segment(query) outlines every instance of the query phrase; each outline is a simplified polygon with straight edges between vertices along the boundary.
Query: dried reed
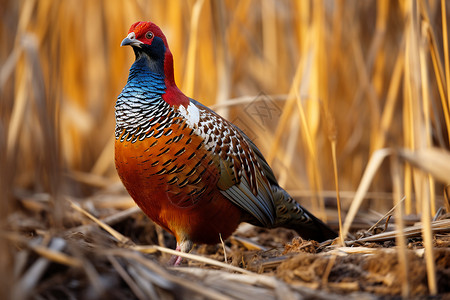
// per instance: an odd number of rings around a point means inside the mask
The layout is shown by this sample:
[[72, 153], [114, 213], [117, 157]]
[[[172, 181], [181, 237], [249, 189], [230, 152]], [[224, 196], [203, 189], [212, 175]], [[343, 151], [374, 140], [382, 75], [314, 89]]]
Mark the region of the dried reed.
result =
[[[41, 285], [51, 264], [58, 264], [80, 270], [91, 285], [83, 296], [99, 296], [108, 290], [98, 264], [110, 266], [137, 299], [167, 296], [174, 287], [183, 292], [211, 298], [243, 298], [253, 294], [268, 298], [296, 295], [319, 295], [317, 290], [303, 291], [278, 279], [240, 275], [230, 279], [228, 286], [206, 270], [193, 270], [198, 278], [210, 276], [208, 289], [198, 283], [190, 285], [184, 278], [190, 271], [184, 270], [174, 275], [153, 260], [133, 251], [131, 238], [112, 227], [139, 216], [121, 187], [115, 172], [113, 155], [114, 102], [124, 84], [134, 54], [118, 46], [129, 26], [137, 20], [151, 20], [160, 25], [167, 36], [175, 62], [175, 78], [187, 95], [215, 107], [232, 121], [244, 120], [240, 127], [255, 139], [283, 186], [315, 213], [340, 227], [342, 238], [347, 237], [358, 221], [370, 215], [369, 228], [379, 215], [396, 205], [394, 231], [382, 234], [377, 242], [395, 237], [400, 271], [404, 273], [409, 269], [405, 239], [421, 234], [424, 244], [428, 286], [426, 293], [434, 295], [440, 291], [436, 261], [436, 232], [447, 232], [430, 219], [447, 198], [445, 185], [450, 182], [450, 59], [447, 22], [449, 15], [447, 1], [264, 1], [261, 5], [251, 0], [218, 2], [201, 0], [156, 2], [115, 0], [106, 2], [83, 0], [47, 1], [3, 0], [2, 5], [0, 60], [0, 188], [3, 200], [0, 208], [1, 228], [22, 238], [0, 237], [9, 243], [0, 243], [0, 267], [13, 277], [0, 279], [0, 298], [26, 298], [37, 289], [43, 296], [47, 289]], [[335, 256], [326, 264], [326, 271], [311, 287], [339, 288], [331, 278], [339, 260]], [[102, 238], [86, 247], [107, 253], [95, 257], [72, 245], [77, 234]], [[242, 238], [232, 240], [233, 245], [268, 252], [271, 246]], [[340, 210], [346, 212], [343, 227], [329, 199], [339, 187]], [[402, 280], [402, 296], [415, 294], [413, 280], [405, 275]], [[81, 211], [114, 236], [98, 234], [96, 227], [76, 211]], [[421, 228], [409, 227], [405, 221], [412, 214], [421, 216]], [[279, 108], [276, 113], [260, 106], [261, 94], [265, 103]], [[164, 245], [165, 238], [161, 230], [155, 230], [156, 241]], [[147, 249], [158, 252], [165, 248], [151, 244]], [[239, 280], [248, 280], [238, 295]], [[340, 289], [354, 290], [358, 285], [350, 284]], [[229, 251], [226, 240], [223, 252]], [[121, 214], [116, 210], [130, 208]], [[327, 128], [332, 118], [333, 129]], [[215, 267], [226, 268], [222, 262]]]

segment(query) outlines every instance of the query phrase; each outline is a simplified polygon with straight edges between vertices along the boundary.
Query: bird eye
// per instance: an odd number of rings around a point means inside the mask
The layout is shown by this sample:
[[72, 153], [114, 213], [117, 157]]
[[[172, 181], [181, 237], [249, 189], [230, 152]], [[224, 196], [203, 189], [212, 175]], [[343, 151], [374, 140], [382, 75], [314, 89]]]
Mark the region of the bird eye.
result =
[[151, 31], [150, 31], [146, 33], [145, 36], [147, 39], [152, 39], [154, 35]]

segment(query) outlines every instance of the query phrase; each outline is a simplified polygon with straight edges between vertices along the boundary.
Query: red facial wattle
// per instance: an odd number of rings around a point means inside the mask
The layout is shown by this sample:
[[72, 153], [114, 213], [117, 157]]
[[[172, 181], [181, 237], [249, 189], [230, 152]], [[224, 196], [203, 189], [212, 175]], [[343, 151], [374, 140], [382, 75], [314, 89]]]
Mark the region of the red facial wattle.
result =
[[129, 29], [128, 33], [135, 33], [135, 39], [151, 47], [154, 39], [159, 38], [164, 42], [164, 80], [166, 88], [166, 92], [162, 96], [163, 100], [172, 105], [178, 106], [182, 105], [186, 107], [189, 103], [189, 98], [187, 97], [180, 91], [175, 82], [174, 76], [173, 57], [170, 50], [165, 36], [159, 27], [150, 22], [136, 22]]

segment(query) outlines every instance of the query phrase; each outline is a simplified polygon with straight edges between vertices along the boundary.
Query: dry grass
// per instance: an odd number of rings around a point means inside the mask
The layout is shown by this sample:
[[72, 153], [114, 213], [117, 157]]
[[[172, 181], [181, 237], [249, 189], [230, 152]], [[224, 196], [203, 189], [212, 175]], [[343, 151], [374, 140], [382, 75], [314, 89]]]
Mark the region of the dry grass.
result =
[[[62, 295], [93, 298], [108, 294], [108, 289], [117, 288], [117, 297], [151, 298], [178, 297], [192, 293], [199, 298], [245, 298], [256, 295], [267, 298], [286, 298], [290, 295], [325, 298], [331, 295], [317, 289], [347, 293], [355, 291], [355, 285], [341, 286], [333, 279], [339, 259], [331, 258], [319, 282], [313, 282], [304, 290], [298, 288], [300, 273], [285, 273], [289, 265], [277, 270], [278, 278], [252, 274], [239, 275], [204, 269], [167, 270], [162, 263], [166, 257], [154, 244], [170, 246], [171, 239], [146, 221], [133, 205], [118, 180], [113, 163], [114, 102], [125, 83], [133, 57], [132, 51], [118, 47], [130, 25], [137, 20], [150, 20], [161, 26], [166, 34], [174, 56], [176, 81], [186, 94], [216, 109], [245, 130], [267, 157], [282, 185], [315, 213], [337, 227], [336, 190], [340, 190], [343, 236], [361, 227], [367, 229], [395, 205], [393, 235], [397, 242], [398, 275], [402, 286], [391, 293], [403, 296], [448, 293], [442, 286], [442, 269], [436, 249], [448, 233], [448, 223], [437, 230], [432, 220], [441, 206], [450, 207], [445, 191], [450, 181], [450, 57], [448, 41], [449, 2], [444, 0], [416, 1], [238, 1], [107, 1], [69, 0], [63, 1], [1, 0], [0, 47], [0, 144], [1, 236], [9, 242], [0, 244], [0, 267], [5, 270], [0, 281], [0, 297], [36, 298]], [[408, 232], [410, 218], [422, 222], [415, 239], [423, 239], [423, 263], [427, 275], [423, 290], [418, 290], [408, 273], [417, 261], [409, 261], [411, 237]], [[251, 248], [282, 247], [289, 239], [273, 244], [259, 237], [257, 246], [234, 239], [224, 244], [231, 249], [228, 260], [249, 273]], [[143, 256], [127, 242], [100, 230], [68, 203], [67, 198], [79, 205], [94, 218], [111, 225], [130, 243], [147, 244], [157, 253]], [[257, 261], [258, 266], [279, 266], [277, 257]], [[270, 115], [251, 115], [266, 104], [272, 110]], [[364, 292], [390, 294], [385, 291], [367, 288]], [[236, 234], [237, 239], [256, 230], [250, 229]], [[208, 279], [207, 283], [186, 281], [190, 278]], [[224, 252], [220, 248], [204, 252], [214, 258], [213, 251]], [[333, 250], [338, 246], [327, 246], [324, 255]], [[232, 255], [242, 256], [242, 265]], [[295, 276], [294, 284], [284, 276]]]

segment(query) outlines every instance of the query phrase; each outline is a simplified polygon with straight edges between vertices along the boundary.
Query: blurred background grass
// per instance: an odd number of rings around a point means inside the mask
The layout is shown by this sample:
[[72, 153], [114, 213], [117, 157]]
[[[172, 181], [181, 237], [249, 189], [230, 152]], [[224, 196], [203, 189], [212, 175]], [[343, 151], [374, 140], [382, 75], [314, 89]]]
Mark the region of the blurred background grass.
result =
[[[1, 0], [0, 44], [0, 161], [1, 214], [4, 221], [11, 211], [21, 207], [16, 199], [27, 193], [48, 195], [55, 212], [49, 220], [56, 228], [63, 223], [62, 199], [64, 195], [87, 197], [97, 188], [118, 181], [113, 160], [114, 104], [117, 96], [125, 84], [134, 56], [130, 49], [119, 47], [131, 24], [140, 20], [149, 20], [159, 25], [167, 36], [175, 64], [175, 78], [180, 88], [189, 96], [215, 108], [220, 113], [245, 125], [271, 164], [282, 185], [295, 196], [307, 196], [306, 204], [323, 217], [323, 196], [334, 196], [334, 180], [330, 141], [336, 140], [339, 184], [342, 191], [350, 191], [344, 199], [344, 208], [348, 207], [371, 155], [377, 150], [385, 147], [419, 149], [434, 147], [449, 149], [449, 91], [450, 86], [446, 24], [442, 23], [449, 15], [441, 7], [449, 1], [271, 1], [187, 1], [171, 0], [167, 1]], [[401, 194], [406, 196], [406, 213], [419, 213], [422, 209], [425, 186], [431, 191], [427, 197], [433, 214], [443, 198], [443, 186], [406, 163], [401, 165]], [[386, 212], [392, 205], [392, 181], [387, 163], [377, 172], [370, 189], [372, 195], [363, 208]], [[262, 102], [268, 102], [279, 110], [265, 120], [264, 126], [257, 125], [248, 110]]]

